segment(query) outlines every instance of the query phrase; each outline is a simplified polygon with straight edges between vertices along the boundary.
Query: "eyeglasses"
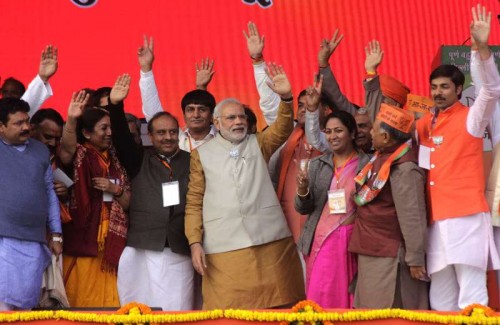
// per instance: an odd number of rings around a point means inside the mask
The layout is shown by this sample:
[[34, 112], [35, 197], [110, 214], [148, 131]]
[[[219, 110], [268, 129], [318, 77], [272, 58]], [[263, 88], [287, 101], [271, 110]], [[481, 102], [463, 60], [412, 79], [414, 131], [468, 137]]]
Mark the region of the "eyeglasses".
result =
[[240, 114], [242, 115], [234, 115], [220, 116], [223, 118], [227, 120], [228, 121], [234, 121], [238, 118], [245, 121], [248, 119], [248, 116], [244, 114]]

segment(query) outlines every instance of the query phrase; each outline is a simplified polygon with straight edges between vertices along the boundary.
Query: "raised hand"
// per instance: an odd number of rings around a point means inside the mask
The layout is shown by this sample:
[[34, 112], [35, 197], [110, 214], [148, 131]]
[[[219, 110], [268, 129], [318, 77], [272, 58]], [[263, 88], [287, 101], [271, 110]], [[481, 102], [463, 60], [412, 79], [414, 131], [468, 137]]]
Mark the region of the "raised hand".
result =
[[46, 82], [56, 73], [58, 66], [58, 52], [57, 48], [52, 46], [53, 45], [48, 45], [42, 52], [40, 61], [39, 70], [38, 74], [43, 81]]
[[326, 67], [328, 66], [328, 62], [331, 56], [337, 47], [340, 43], [344, 36], [343, 34], [339, 36], [338, 35], [339, 31], [340, 30], [336, 29], [333, 36], [331, 40], [324, 39], [322, 40], [320, 45], [320, 49], [318, 53], [318, 62], [320, 67]]
[[305, 170], [299, 170], [296, 177], [297, 187], [297, 193], [303, 196], [307, 195], [308, 191], [309, 179], [308, 181], [307, 166]]
[[248, 22], [248, 32], [242, 31], [247, 41], [247, 46], [249, 53], [250, 57], [255, 60], [260, 59], [263, 57], [262, 53], [264, 49], [264, 36], [261, 37], [257, 28], [256, 24], [252, 22]]
[[72, 96], [68, 110], [68, 121], [71, 120], [75, 120], [80, 117], [83, 113], [85, 107], [89, 99], [90, 95], [83, 90], [80, 90], [82, 91], [72, 93]]
[[152, 70], [153, 63], [154, 59], [154, 42], [153, 37], [149, 37], [149, 41], [148, 38], [145, 34], [143, 37], [143, 45], [139, 48], [137, 53], [141, 71], [146, 72], [148, 72]]
[[118, 76], [118, 77], [110, 93], [110, 102], [115, 105], [122, 101], [127, 97], [130, 87], [130, 82], [131, 78], [129, 74], [125, 74]]
[[208, 86], [209, 82], [210, 83], [215, 72], [213, 69], [214, 65], [214, 61], [207, 57], [207, 58], [201, 60], [199, 64], [197, 63], [195, 64], [196, 72], [196, 88], [206, 90]]
[[366, 59], [365, 60], [365, 70], [368, 72], [375, 72], [382, 61], [384, 53], [381, 49], [380, 43], [376, 40], [372, 40], [374, 41], [369, 42], [365, 48]]
[[491, 24], [491, 12], [486, 13], [486, 7], [482, 6], [479, 3], [477, 6], [472, 8], [472, 21], [470, 25], [471, 41], [472, 39], [478, 48], [488, 46], [488, 41], [490, 32]]
[[274, 63], [269, 63], [266, 69], [266, 73], [271, 81], [267, 81], [267, 85], [277, 94], [281, 97], [286, 99], [287, 98], [292, 98], [291, 85], [286, 75], [282, 66], [277, 65]]
[[318, 79], [316, 75], [314, 79], [313, 85], [308, 87], [306, 91], [306, 109], [311, 112], [313, 112], [317, 110], [319, 106], [320, 102], [320, 96], [322, 87], [323, 79], [323, 75], [320, 75]]

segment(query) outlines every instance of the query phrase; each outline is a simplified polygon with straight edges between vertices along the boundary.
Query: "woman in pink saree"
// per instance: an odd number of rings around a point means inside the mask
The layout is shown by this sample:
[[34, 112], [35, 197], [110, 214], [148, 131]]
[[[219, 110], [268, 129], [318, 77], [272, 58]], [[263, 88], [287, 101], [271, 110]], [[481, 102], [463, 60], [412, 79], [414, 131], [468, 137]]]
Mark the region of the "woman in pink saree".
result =
[[369, 160], [368, 156], [356, 147], [354, 140], [356, 136], [356, 123], [352, 115], [343, 111], [335, 111], [327, 117], [324, 131], [328, 140], [333, 153], [326, 154], [310, 161], [307, 171], [300, 172], [297, 177], [297, 193], [295, 201], [295, 208], [299, 213], [309, 215], [299, 241], [299, 247], [304, 255], [306, 264], [306, 298], [316, 302], [324, 308], [351, 308], [353, 301], [353, 282], [357, 268], [355, 255], [348, 252], [348, 246], [356, 215], [356, 205], [352, 199], [352, 195], [355, 191], [354, 177]]

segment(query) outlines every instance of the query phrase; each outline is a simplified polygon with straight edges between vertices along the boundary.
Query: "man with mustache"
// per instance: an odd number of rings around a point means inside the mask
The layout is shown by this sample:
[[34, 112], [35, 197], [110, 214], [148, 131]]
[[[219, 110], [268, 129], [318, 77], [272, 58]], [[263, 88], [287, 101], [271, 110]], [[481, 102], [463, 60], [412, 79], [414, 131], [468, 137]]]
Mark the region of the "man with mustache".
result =
[[[22, 100], [13, 98], [0, 99], [0, 154], [2, 158], [0, 164], [0, 194], [2, 198], [0, 205], [0, 310], [25, 309], [31, 309], [38, 303], [42, 281], [43, 272], [50, 262], [50, 251], [58, 257], [62, 251], [62, 233], [58, 201], [54, 190], [52, 170], [49, 160], [49, 152], [44, 144], [30, 138], [29, 105]], [[50, 235], [47, 248], [47, 231]]]
[[118, 271], [118, 291], [121, 305], [134, 301], [140, 301], [151, 306], [158, 306], [165, 310], [193, 310], [193, 287], [194, 271], [191, 262], [189, 245], [184, 232], [184, 220], [187, 188], [189, 179], [190, 153], [179, 149], [179, 126], [176, 118], [166, 112], [159, 112], [148, 121], [148, 131], [153, 148], [144, 151], [139, 172], [132, 180], [132, 193], [129, 210], [129, 227], [126, 247], [120, 259]]
[[271, 82], [270, 87], [282, 98], [276, 121], [262, 133], [248, 135], [247, 116], [239, 100], [230, 98], [218, 103], [214, 113], [214, 123], [220, 131], [213, 140], [191, 152], [190, 182], [187, 196], [185, 232], [190, 244], [193, 266], [202, 276], [203, 309], [224, 308], [243, 308], [248, 309], [276, 307], [293, 304], [304, 298], [303, 277], [297, 250], [271, 182], [267, 168], [267, 162], [275, 150], [286, 141], [293, 129], [293, 112], [291, 86], [282, 68], [272, 65], [269, 67]]
[[[208, 59], [202, 61], [197, 67], [197, 82], [198, 80], [198, 75], [202, 73], [207, 76], [201, 84], [197, 84], [197, 89], [189, 92], [182, 98], [181, 105], [186, 125], [186, 130], [179, 129], [179, 147], [183, 150], [189, 152], [213, 138], [217, 132], [216, 128], [212, 124], [212, 115], [216, 102], [214, 96], [205, 90], [208, 83], [209, 83], [213, 74], [213, 61], [208, 63]], [[152, 69], [154, 58], [154, 44], [152, 36], [149, 39], [144, 35], [143, 45], [138, 49], [138, 57], [141, 70], [141, 76], [139, 84], [143, 106], [143, 114], [148, 122], [156, 113], [164, 111], [159, 99], [158, 91], [156, 86]]]
[[[55, 110], [51, 108], [45, 108], [37, 111], [30, 120], [31, 128], [31, 138], [35, 139], [46, 145], [50, 153], [50, 161], [53, 170], [64, 167], [56, 155], [62, 135], [64, 121], [61, 115]], [[60, 201], [62, 223], [66, 222], [70, 220], [69, 212], [66, 204], [68, 199], [68, 189], [64, 183], [54, 180], [54, 189]]]
[[471, 36], [477, 47], [477, 52], [472, 54], [479, 65], [479, 77], [482, 81], [482, 87], [473, 105], [469, 108], [459, 102], [462, 92], [465, 77], [457, 67], [450, 65], [439, 66], [430, 75], [431, 96], [436, 104], [430, 113], [418, 120], [416, 126], [419, 144], [419, 165], [428, 170], [427, 179], [427, 189], [429, 212], [431, 223], [428, 236], [427, 262], [428, 272], [431, 278], [430, 303], [432, 308], [438, 310], [460, 310], [473, 303], [488, 305], [488, 297], [486, 285], [486, 270], [489, 268], [500, 269], [500, 259], [493, 241], [493, 237], [490, 212], [484, 193], [485, 183], [483, 169], [482, 152], [484, 131], [491, 118], [495, 104], [500, 94], [500, 77], [488, 44], [491, 21], [491, 13], [487, 14], [485, 8], [479, 5], [472, 9]]

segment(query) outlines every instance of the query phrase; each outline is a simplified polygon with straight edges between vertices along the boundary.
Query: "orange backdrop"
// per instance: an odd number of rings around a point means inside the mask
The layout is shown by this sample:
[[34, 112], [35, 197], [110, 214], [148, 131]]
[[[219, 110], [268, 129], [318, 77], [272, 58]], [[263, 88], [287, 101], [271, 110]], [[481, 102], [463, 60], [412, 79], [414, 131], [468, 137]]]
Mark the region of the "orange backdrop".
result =
[[[427, 79], [433, 58], [440, 44], [461, 44], [469, 37], [470, 8], [477, 2], [470, 0], [369, 0], [274, 0], [270, 7], [263, 8], [256, 4], [250, 5], [241, 0], [134, 0], [100, 0], [91, 8], [80, 8], [70, 0], [2, 0], [0, 14], [3, 49], [0, 54], [2, 80], [12, 75], [27, 84], [36, 75], [40, 52], [45, 45], [51, 43], [58, 46], [60, 55], [59, 72], [51, 79], [55, 95], [43, 106], [55, 108], [65, 115], [71, 92], [84, 87], [95, 88], [113, 83], [117, 75], [126, 72], [133, 76], [133, 86], [126, 102], [126, 110], [142, 116], [138, 86], [139, 70], [136, 54], [143, 34], [154, 35], [156, 60], [154, 68], [162, 103], [180, 118], [180, 100], [185, 92], [195, 87], [194, 63], [204, 56], [211, 56], [215, 61], [216, 74], [209, 88], [218, 101], [231, 95], [257, 109], [258, 101], [251, 65], [242, 31], [249, 20], [255, 21], [266, 38], [265, 59], [283, 64], [292, 82], [295, 94], [308, 85], [317, 69], [317, 52], [321, 38], [329, 38], [337, 26], [346, 36], [330, 62], [344, 91], [353, 102], [364, 104], [361, 80], [364, 75], [364, 46], [371, 39], [379, 39], [386, 54], [380, 72], [391, 74], [407, 83], [414, 93], [428, 95]], [[495, 0], [482, 1], [494, 13], [491, 44], [499, 44], [500, 36], [496, 15], [500, 10], [500, 3]], [[95, 0], [79, 0], [86, 3]]]

